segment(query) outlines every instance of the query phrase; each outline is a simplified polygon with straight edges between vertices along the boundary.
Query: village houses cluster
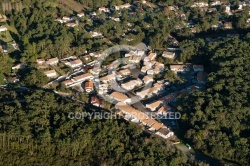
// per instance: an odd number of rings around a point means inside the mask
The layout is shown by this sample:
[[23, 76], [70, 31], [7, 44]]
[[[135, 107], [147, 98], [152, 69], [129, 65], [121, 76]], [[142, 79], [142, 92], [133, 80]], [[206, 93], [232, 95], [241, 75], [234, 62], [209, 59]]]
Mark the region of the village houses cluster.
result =
[[[83, 88], [86, 93], [97, 92], [97, 96], [91, 96], [90, 99], [91, 104], [98, 107], [103, 107], [104, 103], [104, 99], [113, 103], [118, 113], [128, 120], [144, 125], [148, 130], [165, 138], [173, 137], [173, 132], [165, 125], [151, 117], [146, 114], [148, 113], [134, 106], [131, 94], [135, 96], [140, 100], [153, 98], [154, 100], [146, 104], [142, 104], [144, 109], [158, 117], [164, 116], [171, 111], [171, 106], [168, 105], [177, 101], [178, 96], [188, 95], [191, 91], [199, 88], [197, 85], [193, 85], [176, 92], [156, 98], [158, 95], [165, 91], [166, 92], [166, 85], [167, 80], [157, 81], [154, 79], [154, 75], [157, 74], [162, 73], [167, 70], [170, 70], [176, 73], [180, 73], [192, 71], [197, 73], [197, 82], [200, 84], [204, 84], [206, 80], [202, 65], [182, 64], [170, 65], [169, 68], [156, 60], [157, 54], [151, 50], [147, 51], [137, 50], [131, 50], [123, 56], [128, 59], [128, 64], [118, 67], [117, 71], [103, 73], [105, 75], [100, 76], [101, 69], [94, 67], [94, 65], [102, 54], [96, 53], [91, 53], [81, 57], [90, 61], [87, 65], [83, 64], [82, 60], [74, 56], [59, 60], [58, 58], [44, 59], [38, 59], [37, 61], [38, 65], [58, 66], [58, 63], [62, 63], [67, 66], [73, 69], [75, 72], [67, 76], [61, 83], [68, 88], [78, 86]], [[56, 80], [60, 75], [54, 69], [44, 71], [44, 74], [52, 80]], [[175, 52], [167, 50], [160, 55], [164, 58], [175, 58]], [[114, 82], [117, 82], [119, 87], [125, 92], [116, 91], [112, 86]], [[113, 65], [102, 66], [109, 69], [113, 68]], [[85, 69], [84, 72], [79, 72], [81, 69]], [[90, 57], [95, 58], [92, 62]], [[91, 66], [86, 69], [86, 65]], [[135, 75], [135, 73], [139, 73], [139, 75]], [[137, 64], [142, 64], [141, 66]]]

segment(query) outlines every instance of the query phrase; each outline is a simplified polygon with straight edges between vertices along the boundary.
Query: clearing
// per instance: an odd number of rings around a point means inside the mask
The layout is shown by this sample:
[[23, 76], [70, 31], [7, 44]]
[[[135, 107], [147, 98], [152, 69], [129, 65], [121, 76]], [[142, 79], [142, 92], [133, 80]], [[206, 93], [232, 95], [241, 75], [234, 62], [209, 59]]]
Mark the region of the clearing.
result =
[[69, 10], [74, 11], [78, 13], [82, 11], [83, 9], [88, 8], [82, 4], [77, 2], [73, 0], [59, 0], [59, 3], [63, 5], [64, 7], [69, 9], [68, 12]]

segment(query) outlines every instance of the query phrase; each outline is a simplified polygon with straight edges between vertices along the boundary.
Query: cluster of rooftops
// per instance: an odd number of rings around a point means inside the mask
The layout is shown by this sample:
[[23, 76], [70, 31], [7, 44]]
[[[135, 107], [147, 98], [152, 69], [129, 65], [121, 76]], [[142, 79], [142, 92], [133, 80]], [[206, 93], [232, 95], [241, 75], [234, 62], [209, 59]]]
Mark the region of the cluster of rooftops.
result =
[[[110, 72], [106, 75], [100, 77], [99, 75], [102, 69], [94, 67], [83, 73], [69, 77], [61, 83], [67, 87], [79, 86], [83, 85], [85, 92], [90, 93], [96, 90], [99, 97], [91, 97], [91, 103], [96, 106], [103, 106], [103, 99], [110, 101], [115, 105], [116, 109], [120, 111], [126, 119], [141, 123], [148, 127], [150, 131], [154, 131], [165, 138], [172, 136], [174, 134], [165, 125], [155, 120], [150, 118], [140, 110], [133, 107], [133, 98], [130, 98], [131, 91], [139, 100], [151, 98], [159, 94], [166, 89], [164, 82], [155, 81], [153, 75], [164, 72], [166, 70], [170, 70], [177, 73], [190, 71], [197, 72], [199, 76], [203, 78], [202, 74], [204, 69], [202, 65], [182, 64], [178, 64], [170, 65], [168, 69], [164, 64], [159, 62], [156, 60], [157, 54], [151, 51], [132, 50], [126, 53], [125, 56], [128, 60], [128, 64], [124, 64], [127, 66], [118, 67], [118, 71], [112, 70], [115, 65], [107, 65], [112, 72]], [[145, 108], [159, 115], [166, 114], [170, 109], [169, 104], [177, 100], [178, 96], [187, 95], [193, 90], [200, 88], [196, 86], [191, 86], [162, 97], [148, 104], [143, 105]], [[43, 59], [38, 59], [37, 62], [40, 65], [57, 65], [59, 62], [73, 68], [80, 68], [83, 66], [83, 62], [75, 56], [73, 56], [60, 60], [57, 58], [53, 58], [45, 60]], [[49, 77], [53, 77], [58, 76], [57, 72], [53, 70], [43, 72]], [[171, 58], [176, 53], [166, 51], [161, 56]], [[114, 82], [118, 82], [118, 86], [125, 92], [117, 91], [112, 87]], [[135, 70], [144, 76], [140, 78], [133, 75]], [[96, 58], [102, 56], [95, 53], [87, 55]], [[138, 58], [140, 61], [134, 61], [133, 58]], [[143, 64], [139, 68], [137, 64]], [[144, 89], [147, 85], [151, 85]], [[161, 134], [165, 132], [165, 136]], [[85, 59], [88, 56], [84, 56]]]

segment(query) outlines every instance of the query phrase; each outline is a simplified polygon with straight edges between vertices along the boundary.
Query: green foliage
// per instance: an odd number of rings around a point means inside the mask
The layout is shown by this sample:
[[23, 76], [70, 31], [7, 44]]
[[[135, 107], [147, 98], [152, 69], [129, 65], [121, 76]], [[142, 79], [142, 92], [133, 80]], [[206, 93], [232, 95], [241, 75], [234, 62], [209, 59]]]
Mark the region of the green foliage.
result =
[[[0, 117], [0, 147], [1, 151], [0, 160], [0, 165], [93, 165], [166, 165], [196, 165], [184, 156], [178, 153], [175, 149], [171, 149], [160, 139], [143, 132], [139, 127], [121, 120], [111, 120], [92, 119], [87, 118], [83, 119], [68, 119], [69, 112], [83, 112], [87, 111], [91, 108], [87, 106], [83, 109], [82, 105], [65, 100], [51, 93], [39, 90], [34, 92], [29, 92], [25, 95], [16, 93], [12, 91], [8, 92], [4, 92], [0, 94], [1, 101], [10, 101], [14, 98], [18, 99], [8, 104], [0, 103], [0, 108], [1, 112]], [[25, 103], [20, 101], [26, 101]]]
[[47, 84], [49, 80], [48, 77], [46, 77], [43, 72], [35, 68], [30, 68], [24, 71], [26, 73], [23, 79], [25, 84], [25, 85], [30, 86], [34, 86], [39, 87], [43, 86]]
[[241, 39], [236, 38], [227, 40], [228, 41], [214, 43], [208, 46], [209, 51], [206, 55], [211, 57], [210, 63], [212, 72], [209, 74], [207, 91], [201, 92], [195, 92], [181, 104], [184, 116], [182, 123], [182, 127], [186, 130], [186, 138], [192, 142], [195, 149], [198, 149], [212, 156], [221, 160], [224, 159], [234, 161], [242, 165], [247, 165], [250, 161], [250, 141], [250, 125], [249, 121], [250, 115], [250, 92], [250, 74], [249, 70], [250, 66], [250, 50], [249, 45], [250, 41], [247, 39]]
[[0, 85], [3, 85], [4, 83], [4, 78], [5, 78], [3, 73], [1, 71], [0, 73]]

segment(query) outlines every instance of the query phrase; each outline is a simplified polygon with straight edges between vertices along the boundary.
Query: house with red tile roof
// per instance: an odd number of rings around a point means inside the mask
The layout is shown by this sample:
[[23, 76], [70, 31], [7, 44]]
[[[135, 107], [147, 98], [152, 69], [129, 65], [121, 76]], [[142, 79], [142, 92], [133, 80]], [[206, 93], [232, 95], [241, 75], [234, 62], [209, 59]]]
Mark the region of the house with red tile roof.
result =
[[93, 91], [94, 89], [94, 83], [92, 81], [89, 81], [85, 82], [85, 87], [84, 87], [86, 92], [89, 93]]

